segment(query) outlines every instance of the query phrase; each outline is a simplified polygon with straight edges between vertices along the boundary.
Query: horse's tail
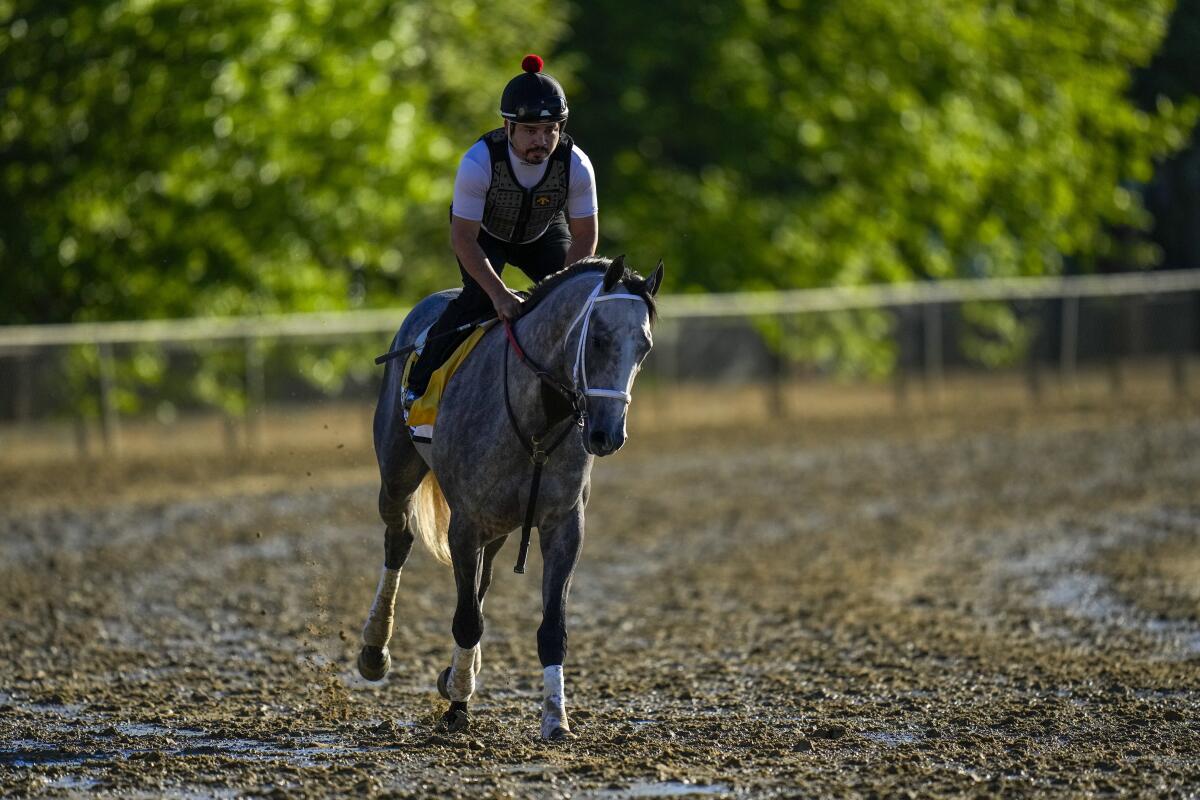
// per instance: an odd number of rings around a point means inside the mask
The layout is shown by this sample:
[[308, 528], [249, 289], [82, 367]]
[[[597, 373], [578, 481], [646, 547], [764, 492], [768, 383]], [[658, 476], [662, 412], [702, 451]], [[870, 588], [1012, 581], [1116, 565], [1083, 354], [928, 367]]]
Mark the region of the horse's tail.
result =
[[448, 537], [450, 510], [440, 487], [431, 469], [421, 482], [416, 491], [412, 503], [412, 527], [417, 536], [438, 562], [451, 565]]

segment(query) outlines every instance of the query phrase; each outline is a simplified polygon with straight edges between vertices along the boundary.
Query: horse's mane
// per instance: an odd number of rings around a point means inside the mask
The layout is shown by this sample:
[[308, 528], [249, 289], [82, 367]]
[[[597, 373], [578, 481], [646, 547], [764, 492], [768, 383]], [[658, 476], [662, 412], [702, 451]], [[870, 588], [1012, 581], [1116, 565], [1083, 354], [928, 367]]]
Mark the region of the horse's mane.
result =
[[[529, 297], [522, 303], [522, 315], [532, 310], [561, 284], [578, 275], [591, 272], [605, 273], [611, 264], [613, 259], [599, 256], [588, 256], [565, 268], [544, 278], [532, 287]], [[654, 322], [656, 318], [656, 305], [655, 300], [648, 290], [645, 278], [627, 266], [621, 279], [627, 291], [644, 299], [649, 309], [650, 321]]]

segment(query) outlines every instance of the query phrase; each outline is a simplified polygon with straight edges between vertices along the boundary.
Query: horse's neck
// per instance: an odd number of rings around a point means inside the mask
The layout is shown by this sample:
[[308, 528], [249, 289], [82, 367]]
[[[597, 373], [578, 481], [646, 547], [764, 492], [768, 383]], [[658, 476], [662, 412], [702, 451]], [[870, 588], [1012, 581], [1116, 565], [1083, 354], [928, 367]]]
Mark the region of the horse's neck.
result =
[[566, 357], [569, 343], [565, 339], [578, 333], [578, 325], [574, 331], [569, 330], [573, 322], [582, 310], [590, 293], [602, 277], [602, 273], [585, 273], [558, 286], [529, 313], [518, 322], [517, 330], [521, 340], [521, 345], [527, 354], [556, 378], [570, 383], [573, 377], [568, 374], [571, 368]]

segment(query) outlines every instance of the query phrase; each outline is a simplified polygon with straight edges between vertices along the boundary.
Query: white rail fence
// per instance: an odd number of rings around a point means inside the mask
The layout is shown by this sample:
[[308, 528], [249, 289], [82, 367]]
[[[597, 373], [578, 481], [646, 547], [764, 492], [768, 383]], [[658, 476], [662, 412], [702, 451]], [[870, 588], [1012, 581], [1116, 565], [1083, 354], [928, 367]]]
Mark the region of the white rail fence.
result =
[[[659, 298], [660, 319], [680, 321], [793, 316], [868, 309], [921, 310], [921, 356], [926, 380], [939, 381], [942, 373], [942, 308], [974, 301], [1061, 301], [1058, 362], [1064, 378], [1074, 375], [1079, 345], [1079, 301], [1090, 298], [1147, 298], [1200, 292], [1200, 269], [1167, 272], [1033, 278], [986, 279], [708, 295], [676, 295]], [[114, 346], [152, 343], [165, 346], [205, 342], [242, 343], [245, 349], [245, 387], [249, 406], [262, 406], [264, 380], [261, 341], [335, 341], [356, 335], [381, 334], [381, 343], [395, 331], [408, 309], [396, 308], [367, 311], [28, 326], [0, 326], [0, 358], [32, 358], [49, 348], [94, 347], [98, 368], [97, 383], [105, 442], [115, 442], [118, 416], [114, 401]], [[1187, 392], [1186, 363], [1195, 348], [1195, 341], [1180, 341], [1174, 348], [1176, 389]]]

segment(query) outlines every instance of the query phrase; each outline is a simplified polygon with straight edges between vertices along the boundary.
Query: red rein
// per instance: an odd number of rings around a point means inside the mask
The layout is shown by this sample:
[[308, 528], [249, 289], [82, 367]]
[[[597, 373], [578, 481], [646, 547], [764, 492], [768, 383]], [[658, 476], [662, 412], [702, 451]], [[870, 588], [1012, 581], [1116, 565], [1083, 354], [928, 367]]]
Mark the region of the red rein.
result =
[[527, 362], [526, 356], [517, 340], [510, 321], [506, 319], [504, 322], [504, 326], [509, 343], [522, 362]]

